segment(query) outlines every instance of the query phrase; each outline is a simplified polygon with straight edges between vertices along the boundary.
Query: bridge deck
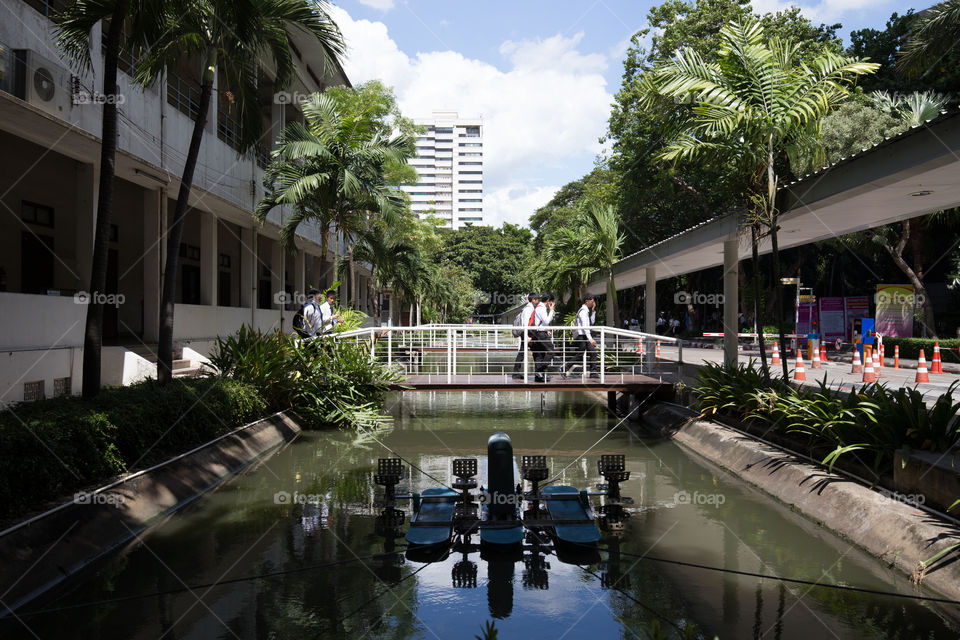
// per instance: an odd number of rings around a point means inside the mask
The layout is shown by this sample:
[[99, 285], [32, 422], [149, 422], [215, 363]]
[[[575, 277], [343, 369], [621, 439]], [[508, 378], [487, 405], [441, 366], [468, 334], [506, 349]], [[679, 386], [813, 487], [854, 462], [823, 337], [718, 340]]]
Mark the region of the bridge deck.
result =
[[527, 382], [513, 379], [510, 375], [484, 374], [454, 374], [448, 382], [446, 374], [418, 374], [409, 376], [399, 384], [392, 386], [393, 390], [427, 391], [432, 390], [473, 391], [571, 391], [579, 390], [610, 391], [637, 393], [670, 393], [672, 382], [637, 374], [628, 374], [612, 373], [607, 375], [603, 383], [598, 379], [585, 378], [578, 376], [565, 379], [556, 374], [552, 374], [547, 382], [535, 382], [533, 375], [529, 375]]

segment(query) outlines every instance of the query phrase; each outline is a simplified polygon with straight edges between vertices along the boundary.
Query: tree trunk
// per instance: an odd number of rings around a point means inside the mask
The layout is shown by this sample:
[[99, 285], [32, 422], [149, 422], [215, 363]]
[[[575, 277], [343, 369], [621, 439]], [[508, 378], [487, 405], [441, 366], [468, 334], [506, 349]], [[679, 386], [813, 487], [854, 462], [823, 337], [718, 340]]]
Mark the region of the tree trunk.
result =
[[[185, 218], [188, 208], [193, 178], [210, 106], [214, 78], [205, 72], [199, 102], [199, 113], [196, 120], [181, 179], [174, 216], [170, 224], [166, 249], [166, 259], [161, 297], [159, 325], [159, 341], [157, 371], [160, 384], [168, 384], [172, 378], [174, 311], [176, 298], [179, 251]], [[208, 57], [208, 69], [216, 64], [216, 55], [211, 53]]]
[[607, 325], [613, 327], [619, 327], [619, 319], [617, 295], [614, 275], [611, 269], [608, 276], [607, 291]]
[[[766, 358], [764, 333], [763, 326], [763, 316], [761, 313], [761, 306], [759, 303], [759, 294], [761, 290], [761, 273], [759, 261], [759, 231], [756, 224], [751, 224], [751, 242], [752, 248], [753, 278], [755, 317], [755, 322], [757, 326], [759, 350], [760, 348], [761, 365], [764, 376], [769, 383], [770, 379], [770, 372]], [[781, 359], [785, 358], [785, 354], [781, 353]]]
[[321, 233], [321, 264], [322, 274], [318, 274], [317, 289], [327, 289], [326, 279], [328, 270], [327, 267], [327, 256], [329, 240], [329, 226]]
[[347, 244], [348, 262], [349, 266], [348, 275], [349, 280], [348, 289], [349, 302], [356, 308], [359, 308], [359, 304], [357, 296], [356, 277], [355, 263], [354, 258], [353, 245], [348, 236], [345, 234]]
[[899, 269], [907, 276], [914, 288], [915, 297], [919, 299], [923, 310], [924, 318], [923, 322], [925, 331], [930, 333], [929, 337], [936, 338], [937, 336], [934, 311], [921, 277], [906, 261], [902, 256], [903, 251], [911, 236], [911, 225], [909, 220], [904, 222], [901, 237], [898, 241], [896, 247], [892, 246], [885, 239], [883, 246]]
[[99, 394], [101, 380], [101, 358], [103, 323], [103, 304], [99, 295], [105, 292], [108, 260], [115, 167], [115, 157], [117, 137], [117, 68], [121, 36], [129, 5], [129, 0], [120, 0], [115, 4], [107, 37], [104, 67], [104, 99], [102, 118], [102, 136], [96, 224], [89, 287], [90, 298], [86, 313], [82, 367], [82, 396], [89, 398]]
[[768, 144], [767, 181], [767, 198], [770, 228], [771, 248], [771, 255], [773, 266], [772, 274], [774, 282], [776, 305], [775, 311], [779, 334], [778, 339], [781, 354], [782, 372], [784, 379], [788, 379], [788, 365], [785, 348], [783, 309], [783, 284], [781, 280], [778, 240], [778, 220], [776, 196], [777, 181], [774, 166], [773, 142], [771, 135]]

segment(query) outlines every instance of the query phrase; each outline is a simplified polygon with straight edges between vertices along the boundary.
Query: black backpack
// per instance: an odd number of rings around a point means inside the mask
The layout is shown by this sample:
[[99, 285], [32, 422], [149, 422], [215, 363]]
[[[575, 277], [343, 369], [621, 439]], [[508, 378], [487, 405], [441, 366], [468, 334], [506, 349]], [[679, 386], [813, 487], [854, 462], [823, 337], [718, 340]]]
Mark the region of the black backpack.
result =
[[294, 316], [292, 323], [292, 327], [294, 330], [302, 335], [307, 333], [306, 326], [305, 311], [308, 305], [315, 304], [311, 301], [304, 304]]

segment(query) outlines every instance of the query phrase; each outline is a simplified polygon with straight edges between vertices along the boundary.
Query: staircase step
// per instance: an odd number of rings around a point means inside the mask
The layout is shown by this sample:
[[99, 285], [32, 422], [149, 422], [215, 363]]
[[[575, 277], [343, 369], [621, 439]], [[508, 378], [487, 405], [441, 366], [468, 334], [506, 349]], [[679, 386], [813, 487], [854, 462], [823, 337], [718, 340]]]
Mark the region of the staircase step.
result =
[[189, 368], [191, 365], [191, 361], [188, 359], [175, 359], [172, 363], [172, 367], [174, 371], [181, 369]]
[[202, 368], [198, 366], [199, 367], [179, 368], [175, 368], [172, 374], [174, 378], [187, 377], [197, 377], [200, 375]]

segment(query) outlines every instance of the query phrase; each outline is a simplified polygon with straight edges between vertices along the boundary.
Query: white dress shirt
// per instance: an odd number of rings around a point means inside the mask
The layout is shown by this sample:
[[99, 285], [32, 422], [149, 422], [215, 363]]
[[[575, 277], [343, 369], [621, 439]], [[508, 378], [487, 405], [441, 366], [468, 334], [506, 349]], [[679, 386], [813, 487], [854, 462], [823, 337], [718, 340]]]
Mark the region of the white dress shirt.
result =
[[585, 304], [581, 306], [578, 312], [574, 323], [576, 327], [585, 327], [582, 329], [578, 329], [574, 332], [576, 336], [585, 336], [589, 342], [592, 338], [591, 332], [586, 328], [594, 325], [596, 311], [591, 312]]

